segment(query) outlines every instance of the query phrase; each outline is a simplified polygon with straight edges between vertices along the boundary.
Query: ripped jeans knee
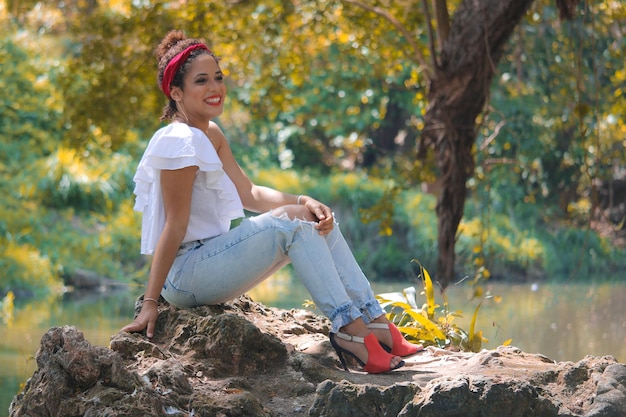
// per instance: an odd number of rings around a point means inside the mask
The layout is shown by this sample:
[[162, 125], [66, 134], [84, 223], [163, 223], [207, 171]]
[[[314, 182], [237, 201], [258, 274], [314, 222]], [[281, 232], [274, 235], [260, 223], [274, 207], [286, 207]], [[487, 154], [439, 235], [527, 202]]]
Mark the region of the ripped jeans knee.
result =
[[313, 214], [309, 209], [304, 206], [300, 205], [285, 205], [272, 210], [271, 209], [271, 213], [274, 217], [281, 218], [287, 218], [291, 220], [300, 220], [310, 222], [316, 222], [317, 220]]

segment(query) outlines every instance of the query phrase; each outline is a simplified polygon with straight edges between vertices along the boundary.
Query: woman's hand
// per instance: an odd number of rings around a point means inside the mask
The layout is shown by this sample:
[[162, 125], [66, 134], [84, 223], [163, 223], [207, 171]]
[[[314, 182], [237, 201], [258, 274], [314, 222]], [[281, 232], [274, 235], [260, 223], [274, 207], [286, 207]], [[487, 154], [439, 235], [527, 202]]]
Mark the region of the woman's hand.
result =
[[324, 204], [308, 196], [303, 196], [302, 198], [304, 206], [308, 208], [309, 210], [317, 220], [316, 229], [319, 231], [320, 235], [326, 235], [331, 232], [334, 226], [334, 219], [333, 214], [330, 208]]
[[139, 314], [132, 323], [122, 328], [121, 331], [131, 332], [140, 332], [147, 328], [146, 334], [148, 338], [152, 338], [154, 334], [155, 325], [159, 314], [158, 311], [157, 304], [152, 302], [144, 302], [141, 310]]

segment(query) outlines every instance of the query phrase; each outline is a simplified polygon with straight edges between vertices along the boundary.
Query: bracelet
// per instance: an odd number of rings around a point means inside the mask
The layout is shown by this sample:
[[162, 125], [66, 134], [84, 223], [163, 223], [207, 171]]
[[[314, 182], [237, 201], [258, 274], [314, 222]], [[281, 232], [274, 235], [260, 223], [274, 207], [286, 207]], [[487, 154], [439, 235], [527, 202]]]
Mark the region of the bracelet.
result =
[[303, 196], [302, 195], [298, 195], [297, 201], [297, 205], [300, 205], [301, 204], [301, 200]]
[[156, 303], [158, 306], [158, 302], [159, 303], [157, 299], [148, 297], [144, 297], [143, 301], [145, 302], [148, 301], [152, 301]]

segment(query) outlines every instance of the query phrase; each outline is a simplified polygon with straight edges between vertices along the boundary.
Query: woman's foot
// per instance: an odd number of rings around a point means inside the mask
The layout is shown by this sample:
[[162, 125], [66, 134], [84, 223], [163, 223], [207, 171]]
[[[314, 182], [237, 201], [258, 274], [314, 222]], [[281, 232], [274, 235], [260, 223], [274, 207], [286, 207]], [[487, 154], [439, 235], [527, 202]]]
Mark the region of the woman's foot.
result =
[[421, 344], [414, 344], [407, 341], [402, 335], [398, 328], [385, 317], [381, 316], [367, 325], [367, 326], [375, 335], [384, 349], [394, 355], [404, 357], [412, 355], [425, 349]]
[[[363, 368], [367, 373], [384, 373], [401, 367], [405, 364], [400, 358], [387, 352], [383, 349], [375, 336], [372, 332], [364, 338], [350, 335], [342, 332], [330, 333], [330, 341], [337, 354], [344, 369], [348, 372], [348, 367], [344, 357], [344, 353], [353, 357]], [[347, 346], [350, 345], [350, 348], [341, 346], [340, 343]], [[361, 356], [354, 352], [356, 351], [361, 352]], [[366, 356], [365, 360], [361, 359]]]
[[330, 334], [330, 340], [333, 347], [336, 351], [345, 370], [348, 370], [343, 354], [347, 354], [355, 358], [368, 373], [381, 373], [396, 369], [404, 365], [404, 361], [399, 357], [389, 353], [384, 350], [376, 337], [365, 325], [361, 319], [358, 319], [353, 322], [343, 327], [340, 332]]

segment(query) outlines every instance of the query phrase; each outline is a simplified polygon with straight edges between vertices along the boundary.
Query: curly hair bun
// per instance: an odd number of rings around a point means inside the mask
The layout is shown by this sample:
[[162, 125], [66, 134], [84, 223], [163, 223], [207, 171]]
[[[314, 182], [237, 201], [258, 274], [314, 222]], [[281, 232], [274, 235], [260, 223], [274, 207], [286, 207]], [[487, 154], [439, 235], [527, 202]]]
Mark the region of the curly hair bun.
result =
[[179, 43], [188, 40], [183, 31], [179, 30], [172, 30], [166, 35], [158, 46], [156, 50], [156, 55], [158, 62], [166, 56], [170, 54], [167, 53]]

